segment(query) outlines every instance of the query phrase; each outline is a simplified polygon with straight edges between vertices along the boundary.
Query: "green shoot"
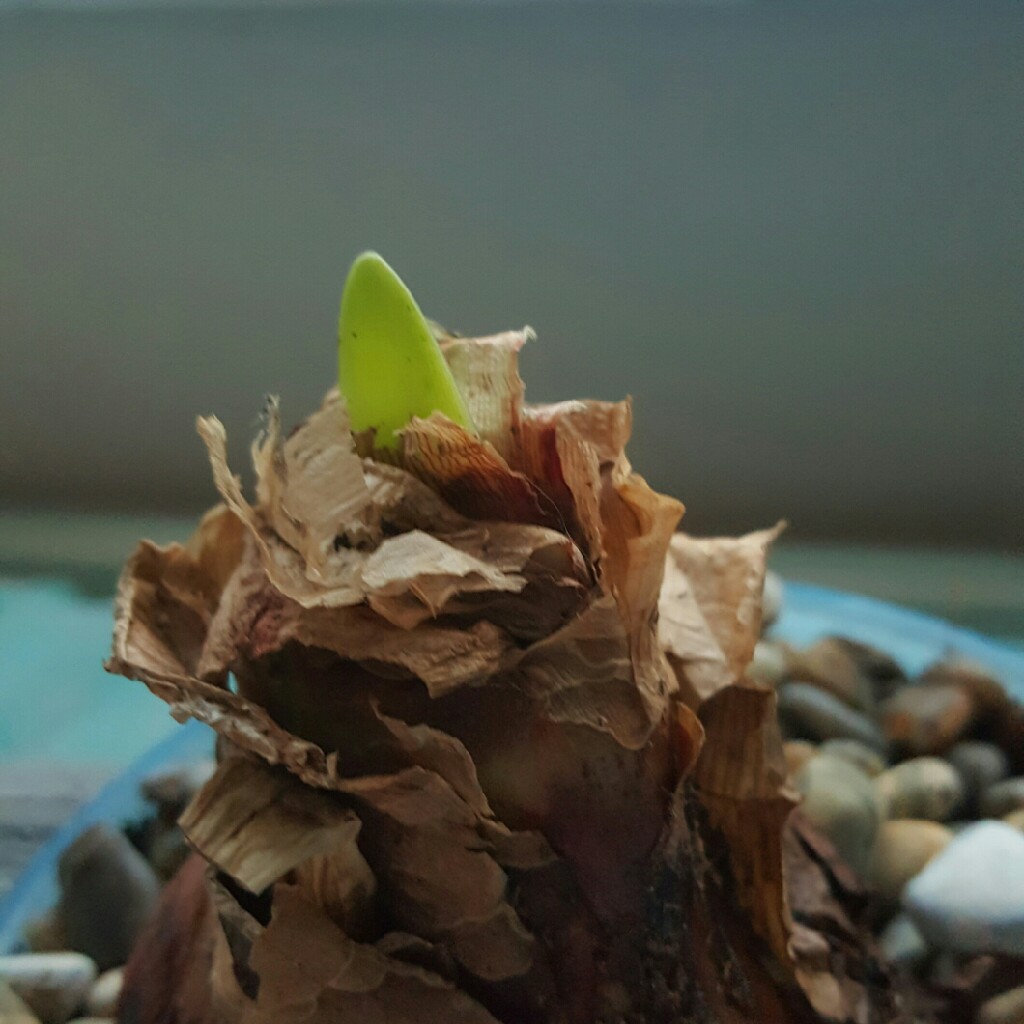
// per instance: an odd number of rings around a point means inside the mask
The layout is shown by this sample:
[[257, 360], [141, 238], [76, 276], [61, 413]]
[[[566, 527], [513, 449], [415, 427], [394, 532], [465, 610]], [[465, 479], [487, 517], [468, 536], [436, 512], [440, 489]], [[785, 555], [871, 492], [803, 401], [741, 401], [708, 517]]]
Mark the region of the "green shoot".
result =
[[436, 411], [471, 431], [475, 431], [465, 402], [431, 331], [408, 288], [378, 253], [366, 252], [356, 258], [344, 285], [339, 318], [339, 386], [347, 404], [352, 431], [358, 433], [371, 429], [376, 431], [374, 444], [378, 449], [397, 450], [398, 434], [414, 417], [426, 418]]

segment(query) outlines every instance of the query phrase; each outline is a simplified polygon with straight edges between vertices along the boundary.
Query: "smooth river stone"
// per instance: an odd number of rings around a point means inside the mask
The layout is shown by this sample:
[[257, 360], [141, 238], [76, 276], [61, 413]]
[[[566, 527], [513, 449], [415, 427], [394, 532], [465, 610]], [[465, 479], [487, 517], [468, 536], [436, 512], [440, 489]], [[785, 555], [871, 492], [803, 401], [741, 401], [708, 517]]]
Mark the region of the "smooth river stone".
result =
[[982, 795], [980, 803], [980, 809], [982, 817], [1002, 818], [1014, 811], [1024, 809], [1024, 776], [1018, 776], [998, 782], [987, 788]]
[[0, 956], [0, 980], [5, 981], [43, 1022], [63, 1022], [68, 1020], [82, 1004], [97, 974], [95, 963], [84, 954], [72, 952], [55, 952]]
[[762, 595], [762, 628], [766, 628], [774, 623], [778, 618], [782, 608], [784, 599], [784, 585], [781, 576], [773, 570], [767, 570], [765, 576]]
[[818, 753], [817, 745], [805, 740], [788, 740], [783, 743], [783, 753], [786, 763], [788, 776], [795, 776], [808, 761]]
[[822, 744], [820, 748], [821, 753], [848, 761], [859, 768], [872, 778], [881, 773], [887, 766], [886, 761], [877, 751], [856, 740], [846, 739], [831, 739]]
[[788, 656], [785, 648], [780, 644], [766, 640], [761, 640], [756, 643], [751, 661], [746, 670], [745, 675], [750, 681], [762, 686], [774, 688], [788, 676]]
[[931, 685], [908, 685], [882, 704], [879, 710], [879, 719], [884, 733], [893, 748], [916, 755], [941, 753], [954, 744], [975, 721], [975, 703], [965, 687], [949, 684]]
[[93, 984], [86, 999], [86, 1009], [91, 1016], [96, 1018], [113, 1017], [115, 1013], [123, 985], [123, 968], [114, 968], [103, 973]]
[[898, 914], [888, 924], [879, 937], [879, 945], [884, 955], [890, 962], [907, 967], [916, 967], [925, 961], [930, 953], [930, 949], [914, 922], [905, 914]]
[[812, 684], [800, 682], [791, 682], [780, 686], [778, 693], [778, 709], [781, 722], [792, 736], [820, 741], [840, 738], [857, 740], [874, 749], [885, 751], [885, 741], [879, 729], [868, 716], [849, 707], [836, 697]]
[[875, 837], [881, 818], [871, 780], [861, 771], [847, 761], [819, 755], [807, 762], [794, 779], [794, 785], [803, 795], [803, 813], [833, 844], [847, 863], [862, 874], [867, 867]]
[[1003, 821], [1024, 834], [1024, 809], [1020, 809], [1012, 812], [1004, 817]]
[[1009, 759], [1003, 750], [995, 744], [979, 741], [964, 741], [956, 744], [945, 753], [944, 758], [957, 769], [965, 786], [967, 806], [972, 811], [977, 809], [982, 793], [991, 786], [1007, 777], [1010, 771]]
[[896, 904], [906, 884], [925, 867], [927, 863], [951, 842], [953, 834], [948, 828], [936, 822], [924, 820], [897, 820], [883, 822], [878, 830], [866, 877], [886, 905]]
[[858, 662], [847, 645], [837, 638], [827, 637], [804, 649], [791, 652], [790, 661], [791, 678], [813, 684], [836, 697], [849, 707], [859, 710], [872, 710], [875, 703], [874, 689], [870, 679], [862, 672]]
[[58, 871], [62, 893], [60, 911], [70, 946], [87, 954], [96, 961], [102, 971], [125, 963], [137, 937], [155, 908], [159, 895], [160, 886], [152, 867], [121, 832], [106, 825], [95, 825], [81, 834], [61, 856]]
[[1002, 822], [983, 821], [959, 834], [905, 888], [902, 901], [905, 910], [914, 921], [927, 941], [939, 948], [968, 953], [999, 953], [1024, 958], [1024, 835]]
[[964, 786], [956, 770], [944, 760], [932, 757], [918, 757], [889, 768], [874, 779], [874, 784], [883, 816], [892, 819], [918, 819], [941, 821], [948, 819], [964, 803]]
[[25, 1003], [10, 987], [6, 982], [0, 979], [0, 1023], [5, 1024], [39, 1024], [38, 1019]]
[[980, 1007], [975, 1018], [975, 1024], [1024, 1024], [1024, 985], [1002, 993], [985, 1001]]

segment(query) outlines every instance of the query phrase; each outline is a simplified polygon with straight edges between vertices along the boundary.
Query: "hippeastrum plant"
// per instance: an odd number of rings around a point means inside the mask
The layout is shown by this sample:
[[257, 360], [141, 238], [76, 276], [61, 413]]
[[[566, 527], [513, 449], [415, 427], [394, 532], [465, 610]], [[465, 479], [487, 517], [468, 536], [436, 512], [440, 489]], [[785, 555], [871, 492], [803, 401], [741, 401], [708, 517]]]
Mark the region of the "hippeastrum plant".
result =
[[766, 553], [777, 529], [736, 539], [699, 540], [675, 533], [684, 506], [650, 489], [625, 458], [632, 414], [626, 401], [527, 405], [516, 363], [528, 329], [470, 340], [432, 331], [401, 281], [378, 255], [359, 258], [345, 287], [339, 327], [339, 386], [305, 422], [284, 438], [274, 401], [252, 451], [256, 496], [249, 500], [227, 463], [225, 430], [214, 417], [198, 420], [221, 498], [185, 545], [140, 544], [120, 580], [111, 670], [144, 682], [179, 718], [205, 721], [219, 733], [218, 768], [180, 822], [196, 854], [166, 892], [163, 910], [129, 964], [121, 1020], [264, 1024], [610, 1024], [901, 1019], [904, 1004], [851, 917], [855, 884], [792, 811], [771, 694], [743, 680], [759, 629]]

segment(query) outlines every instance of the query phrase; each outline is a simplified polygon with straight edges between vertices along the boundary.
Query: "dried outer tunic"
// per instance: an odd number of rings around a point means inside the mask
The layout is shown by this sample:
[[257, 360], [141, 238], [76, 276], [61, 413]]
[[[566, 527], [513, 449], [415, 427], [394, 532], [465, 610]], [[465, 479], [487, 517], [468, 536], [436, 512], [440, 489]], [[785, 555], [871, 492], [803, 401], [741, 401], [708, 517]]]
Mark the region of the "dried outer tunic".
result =
[[[481, 432], [477, 437], [438, 415], [411, 423], [393, 462], [358, 452], [338, 393], [283, 441], [275, 402], [253, 450], [257, 498], [251, 504], [227, 464], [225, 430], [213, 417], [198, 421], [223, 504], [212, 510], [186, 545], [140, 545], [121, 575], [110, 670], [144, 681], [179, 717], [205, 720], [227, 740], [222, 763], [182, 819], [191, 843], [220, 874], [208, 883], [220, 931], [205, 943], [219, 1018], [245, 1022], [448, 1021], [581, 1024], [609, 1020], [676, 1021], [684, 1002], [697, 1020], [737, 1020], [728, 996], [710, 1005], [678, 968], [690, 956], [709, 979], [717, 963], [698, 938], [711, 925], [701, 901], [709, 871], [702, 842], [725, 843], [726, 863], [760, 939], [733, 929], [735, 971], [753, 995], [788, 977], [775, 1019], [812, 1019], [798, 985], [813, 993], [820, 974], [796, 955], [786, 897], [780, 833], [791, 803], [782, 786], [780, 742], [765, 694], [739, 687], [758, 630], [765, 555], [777, 529], [732, 541], [699, 541], [674, 534], [683, 505], [652, 491], [624, 457], [632, 419], [628, 403], [573, 402], [527, 407], [515, 364], [526, 331], [483, 339], [445, 339], [444, 348]], [[690, 788], [705, 809], [707, 836], [674, 840]], [[693, 896], [670, 922], [650, 896], [665, 883]], [[669, 929], [659, 939], [679, 957], [648, 955], [650, 929]], [[763, 939], [777, 963], [768, 970], [754, 946]], [[735, 899], [723, 881], [718, 899]]]

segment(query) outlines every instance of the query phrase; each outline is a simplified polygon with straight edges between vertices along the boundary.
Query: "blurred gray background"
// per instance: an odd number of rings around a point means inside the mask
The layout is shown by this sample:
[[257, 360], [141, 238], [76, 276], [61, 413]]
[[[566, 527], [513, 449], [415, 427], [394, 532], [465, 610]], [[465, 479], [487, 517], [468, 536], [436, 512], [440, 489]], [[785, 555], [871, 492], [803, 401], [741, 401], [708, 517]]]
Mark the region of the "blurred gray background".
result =
[[300, 419], [334, 380], [336, 308], [347, 263], [361, 248], [378, 248], [407, 280], [427, 314], [467, 333], [531, 324], [540, 336], [522, 360], [531, 398], [635, 396], [637, 425], [632, 460], [655, 485], [682, 497], [694, 532], [736, 531], [789, 517], [794, 537], [1022, 549], [1024, 497], [1024, 3], [887, 3], [391, 5], [120, 9], [0, 4], [0, 502], [6, 509], [190, 515], [215, 499], [192, 420], [198, 411], [222, 416], [241, 463], [265, 391], [280, 392], [286, 420]]

